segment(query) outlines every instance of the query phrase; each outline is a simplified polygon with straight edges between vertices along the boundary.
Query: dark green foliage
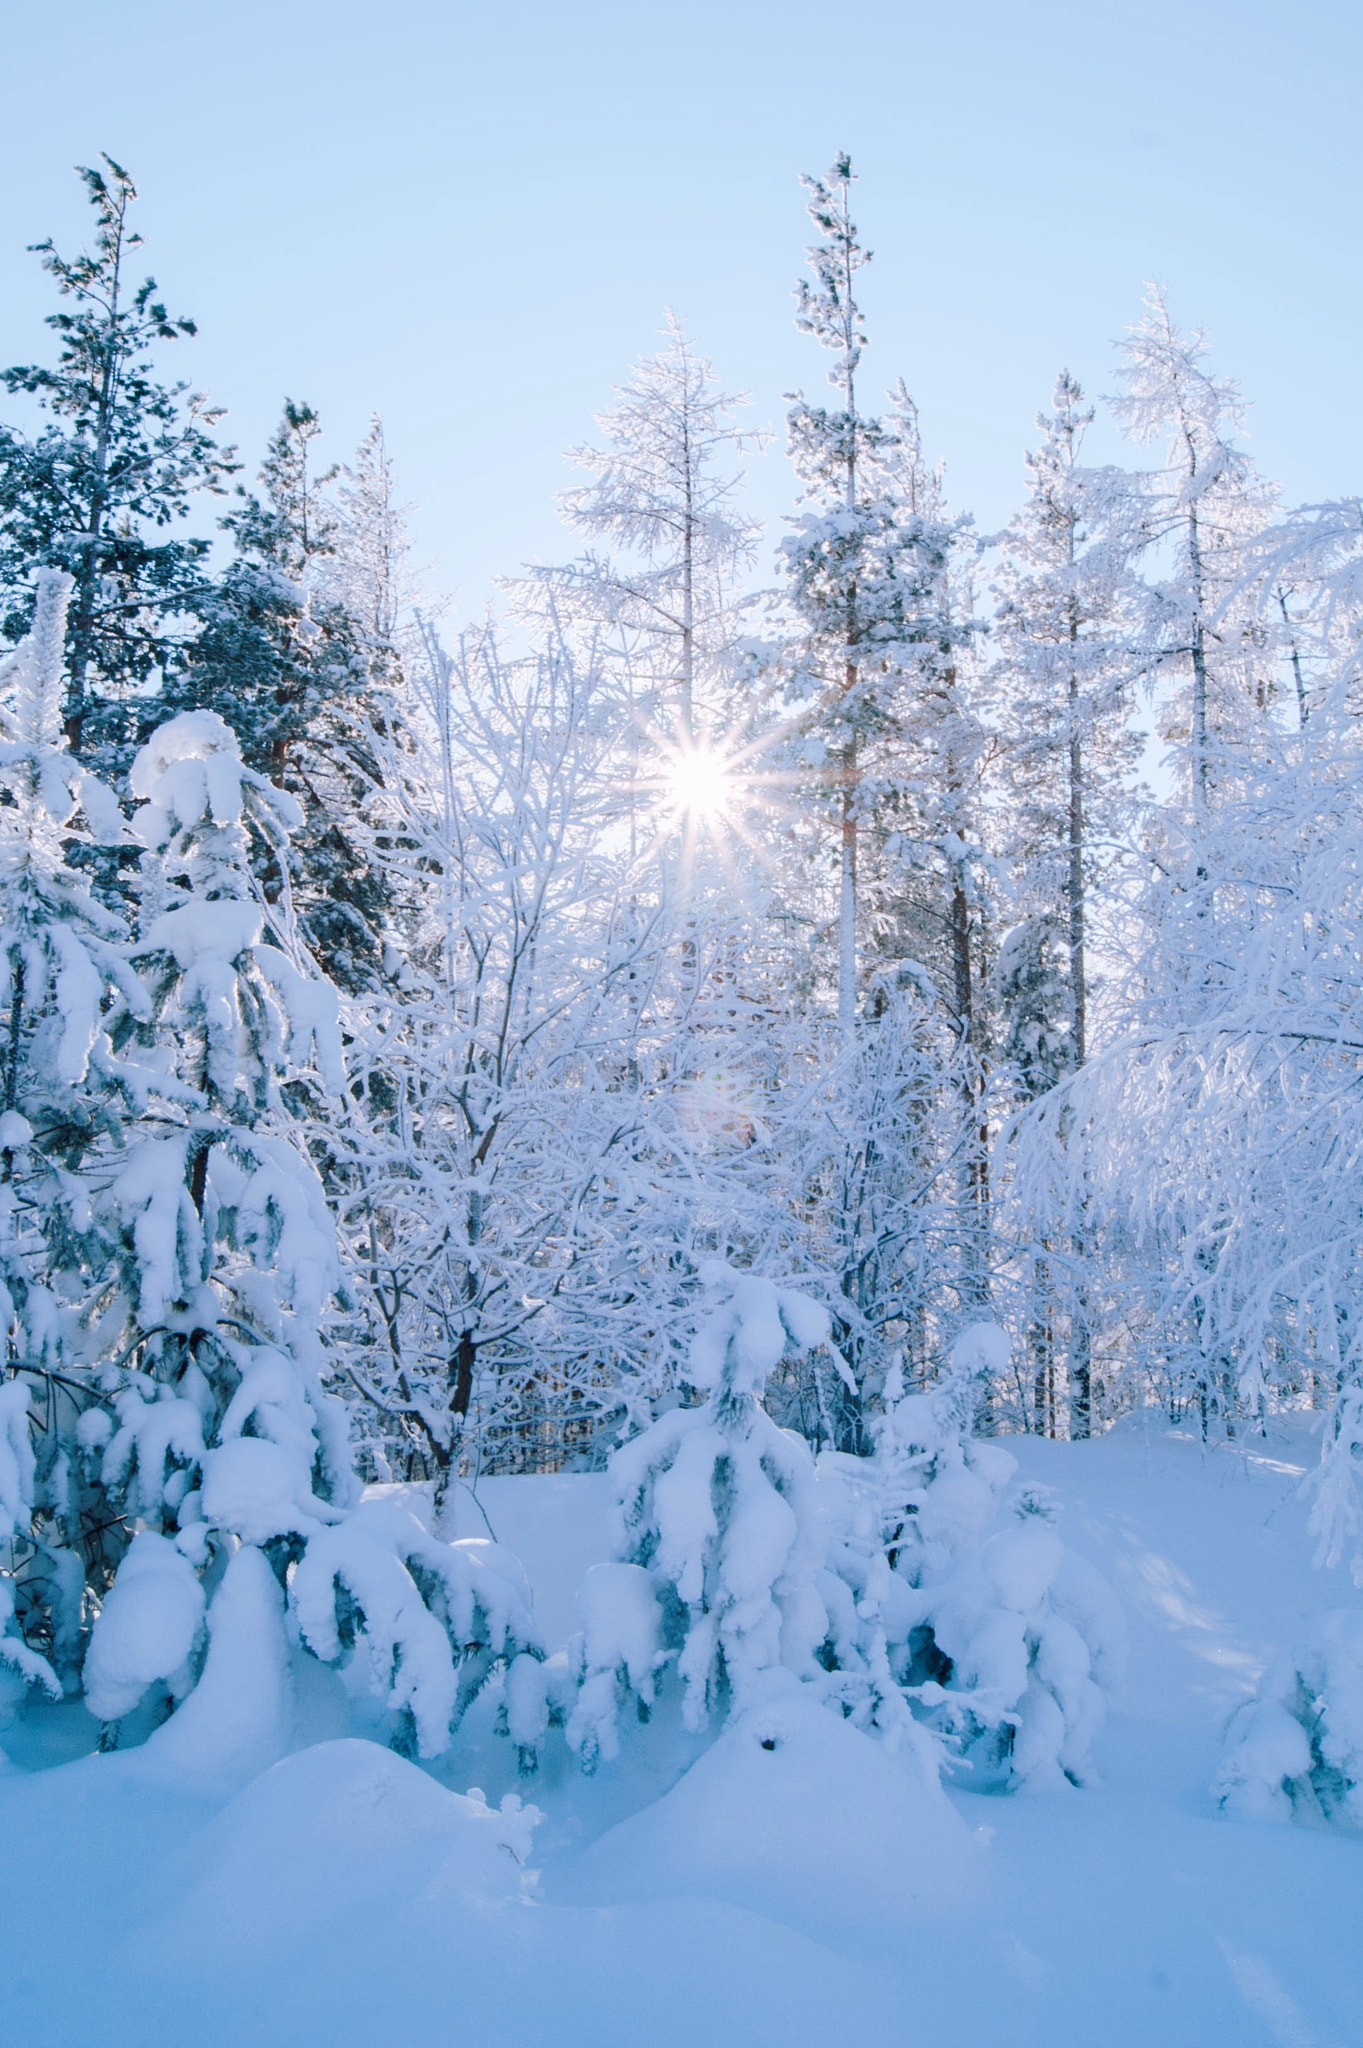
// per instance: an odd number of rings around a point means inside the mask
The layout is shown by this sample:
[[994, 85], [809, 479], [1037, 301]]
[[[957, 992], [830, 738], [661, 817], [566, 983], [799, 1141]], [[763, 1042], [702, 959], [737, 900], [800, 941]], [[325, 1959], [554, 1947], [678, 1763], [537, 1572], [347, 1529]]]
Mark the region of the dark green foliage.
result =
[[361, 624], [330, 589], [326, 569], [335, 548], [336, 522], [322, 493], [338, 471], [309, 475], [309, 450], [321, 427], [312, 407], [289, 400], [260, 472], [261, 496], [239, 490], [240, 506], [222, 522], [237, 542], [238, 557], [199, 602], [203, 628], [168, 686], [163, 709], [214, 709], [233, 727], [246, 763], [295, 795], [306, 821], [292, 844], [293, 884], [301, 929], [320, 963], [338, 984], [351, 990], [373, 982], [378, 953], [377, 933], [387, 899], [364, 849], [356, 812], [365, 790], [358, 725], [374, 709], [373, 664]]
[[0, 632], [14, 642], [28, 629], [33, 568], [50, 564], [75, 577], [68, 638], [67, 734], [74, 751], [108, 769], [126, 765], [158, 670], [176, 658], [204, 594], [207, 540], [160, 535], [186, 516], [196, 493], [221, 491], [235, 464], [210, 431], [222, 415], [184, 383], [162, 384], [152, 371], [154, 347], [195, 333], [193, 321], [170, 317], [150, 277], [130, 293], [124, 267], [141, 239], [126, 223], [136, 191], [128, 172], [105, 155], [103, 169], [81, 168], [97, 223], [93, 252], [63, 258], [50, 239], [34, 246], [68, 306], [47, 317], [60, 342], [56, 366], [18, 365], [0, 374], [9, 393], [30, 396], [50, 418], [34, 436], [0, 425]]

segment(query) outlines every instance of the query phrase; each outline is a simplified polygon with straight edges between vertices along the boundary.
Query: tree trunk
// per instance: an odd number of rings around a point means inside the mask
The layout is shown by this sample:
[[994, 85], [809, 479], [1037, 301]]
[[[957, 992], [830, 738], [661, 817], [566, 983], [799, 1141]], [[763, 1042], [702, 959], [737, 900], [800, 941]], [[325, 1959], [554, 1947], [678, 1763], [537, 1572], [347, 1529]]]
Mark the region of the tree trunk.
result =
[[[858, 756], [857, 739], [854, 732], [843, 755], [841, 801], [840, 846], [838, 1008], [840, 1030], [849, 1037], [855, 1026], [856, 1001], [857, 828], [856, 815]], [[849, 670], [849, 690], [855, 682], [855, 670]]]

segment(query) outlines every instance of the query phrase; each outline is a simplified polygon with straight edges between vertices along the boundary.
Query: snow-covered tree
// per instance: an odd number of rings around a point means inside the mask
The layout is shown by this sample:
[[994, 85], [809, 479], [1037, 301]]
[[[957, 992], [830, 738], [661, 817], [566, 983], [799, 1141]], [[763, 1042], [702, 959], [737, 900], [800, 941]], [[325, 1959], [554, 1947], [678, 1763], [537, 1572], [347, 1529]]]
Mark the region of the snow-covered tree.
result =
[[1148, 677], [1172, 685], [1168, 734], [1182, 745], [1186, 766], [1185, 793], [1196, 822], [1204, 821], [1219, 773], [1236, 758], [1237, 743], [1267, 706], [1273, 692], [1276, 663], [1246, 585], [1253, 569], [1252, 548], [1272, 514], [1273, 496], [1236, 440], [1245, 409], [1235, 383], [1212, 375], [1201, 330], [1185, 336], [1174, 324], [1163, 291], [1151, 285], [1144, 313], [1123, 343], [1120, 395], [1112, 401], [1118, 419], [1137, 443], [1165, 442], [1164, 464], [1144, 479], [1147, 545], [1157, 552], [1142, 650]]
[[[1042, 441], [1028, 457], [1029, 499], [1002, 537], [991, 688], [1001, 746], [997, 773], [1008, 924], [992, 972], [1001, 1046], [1023, 1099], [1034, 1099], [1084, 1060], [1089, 1044], [1092, 915], [1134, 821], [1129, 782], [1141, 742], [1128, 723], [1135, 667], [1127, 641], [1138, 616], [1130, 556], [1145, 545], [1144, 494], [1116, 467], [1091, 468], [1081, 461], [1083, 439], [1094, 415], [1067, 371], [1056, 380], [1053, 414], [1037, 416]], [[1068, 1335], [1067, 1429], [1075, 1437], [1089, 1434], [1092, 1411], [1089, 1314], [1083, 1291], [1083, 1232], [1067, 1243], [1035, 1242], [1023, 1283], [1032, 1342], [1036, 1425], [1055, 1431], [1055, 1352]]]
[[560, 504], [568, 523], [590, 541], [623, 551], [614, 555], [591, 551], [570, 567], [537, 571], [531, 587], [552, 598], [559, 613], [588, 621], [617, 649], [629, 682], [634, 716], [675, 753], [686, 756], [733, 726], [736, 642], [745, 606], [737, 583], [751, 563], [759, 528], [735, 506], [740, 477], [730, 465], [761, 437], [731, 424], [744, 399], [721, 391], [710, 364], [669, 310], [663, 351], [636, 364], [614, 407], [596, 418], [605, 445], [571, 449], [568, 460], [594, 473], [594, 481], [563, 494]]
[[[117, 1139], [129, 1113], [130, 1078], [111, 1041], [150, 1016], [150, 1003], [129, 960], [127, 929], [94, 899], [88, 880], [67, 857], [125, 837], [122, 818], [111, 793], [73, 759], [63, 727], [64, 630], [73, 579], [50, 569], [37, 574], [30, 633], [0, 672], [0, 954], [5, 1020], [0, 1166], [0, 1304], [13, 1380], [4, 1389], [13, 1465], [5, 1496], [6, 1544], [14, 1573], [4, 1597], [32, 1643], [42, 1643], [68, 1686], [74, 1686], [84, 1638], [86, 1581], [99, 1589], [121, 1546], [117, 1522], [107, 1515], [81, 1452], [80, 1432], [102, 1420], [88, 1370], [98, 1315], [85, 1262], [91, 1235], [88, 1170]], [[33, 1397], [38, 1451], [24, 1445]]]
[[[363, 765], [352, 762], [357, 723], [372, 715], [392, 676], [391, 624], [376, 633], [374, 612], [393, 603], [374, 583], [377, 563], [360, 561], [367, 548], [392, 555], [391, 572], [398, 575], [401, 541], [391, 504], [383, 505], [371, 445], [360, 457], [367, 482], [348, 481], [343, 513], [327, 497], [338, 468], [315, 473], [313, 446], [322, 430], [312, 407], [289, 400], [260, 470], [261, 495], [239, 491], [243, 503], [222, 522], [236, 543], [236, 557], [199, 603], [203, 627], [166, 692], [170, 707], [213, 711], [231, 723], [248, 766], [288, 791], [301, 811], [288, 854], [295, 911], [308, 945], [333, 979], [350, 989], [376, 981], [388, 906], [377, 874], [361, 809]], [[373, 524], [367, 541], [359, 528]]]
[[637, 912], [627, 854], [610, 844], [612, 718], [599, 710], [607, 687], [560, 645], [518, 662], [503, 659], [490, 635], [475, 635], [448, 657], [432, 636], [402, 726], [371, 732], [374, 812], [382, 818], [394, 893], [407, 908], [392, 966], [399, 995], [369, 997], [351, 1012], [353, 1096], [317, 1137], [334, 1157], [343, 1237], [359, 1315], [344, 1332], [344, 1353], [392, 1450], [415, 1447], [443, 1499], [465, 1456], [520, 1459], [592, 1450], [646, 1334], [634, 1324], [631, 1219], [652, 1188], [637, 1160], [650, 1107], [640, 1101], [663, 941], [657, 912]]
[[337, 607], [357, 628], [371, 680], [391, 689], [399, 684], [410, 627], [406, 617], [416, 600], [406, 520], [382, 421], [375, 415], [351, 462], [340, 467], [329, 505], [328, 551], [317, 563], [317, 578], [327, 602]]
[[1034, 991], [1042, 985], [1050, 960], [1062, 1002], [1007, 1002], [1009, 1043], [1028, 1094], [1037, 1094], [1086, 1055], [1089, 974], [1087, 936], [1092, 898], [1131, 818], [1125, 786], [1140, 746], [1127, 721], [1133, 676], [1121, 634], [1130, 627], [1135, 594], [1127, 558], [1144, 541], [1143, 500], [1120, 469], [1087, 467], [1081, 460], [1083, 440], [1094, 414], [1068, 371], [1056, 380], [1052, 414], [1037, 415], [1041, 443], [1028, 456], [1029, 500], [1002, 537], [992, 683], [1000, 699], [997, 717], [1005, 752], [1003, 780], [1009, 806], [1008, 849], [1017, 868], [1018, 917], [1009, 962], [999, 961], [998, 978], [1021, 977], [1025, 952]]
[[719, 1303], [697, 1331], [688, 1376], [709, 1395], [701, 1406], [674, 1409], [616, 1453], [610, 1467], [616, 1502], [616, 1561], [589, 1574], [585, 1590], [580, 1693], [567, 1727], [568, 1740], [589, 1768], [617, 1752], [617, 1714], [629, 1700], [651, 1707], [662, 1667], [675, 1663], [684, 1727], [699, 1730], [710, 1718], [754, 1704], [773, 1671], [816, 1680], [830, 1619], [819, 1591], [823, 1544], [816, 1510], [814, 1461], [802, 1441], [777, 1427], [761, 1406], [761, 1390], [788, 1347], [804, 1351], [829, 1342], [828, 1314], [810, 1296], [720, 1267], [706, 1274]]
[[[797, 287], [797, 325], [837, 356], [828, 378], [840, 395], [837, 408], [815, 407], [797, 393], [789, 417], [790, 448], [806, 505], [782, 546], [792, 607], [804, 631], [791, 651], [791, 694], [807, 706], [803, 722], [837, 835], [837, 1007], [843, 1031], [850, 1034], [858, 1005], [858, 947], [863, 944], [868, 879], [863, 871], [868, 827], [884, 819], [923, 780], [903, 760], [906, 721], [935, 699], [934, 739], [959, 755], [963, 743], [948, 568], [962, 528], [942, 511], [938, 479], [923, 468], [914, 406], [900, 385], [885, 419], [868, 415], [858, 405], [857, 378], [866, 339], [863, 315], [853, 293], [856, 274], [870, 259], [849, 216], [851, 165], [844, 154], [825, 180], [806, 178], [810, 215], [821, 237], [807, 252], [815, 281]], [[935, 795], [946, 801], [952, 779], [939, 777]], [[950, 828], [960, 842], [962, 819]]]
[[1327, 1557], [1351, 1550], [1358, 1534], [1354, 1408], [1359, 1380], [1358, 1059], [1362, 1041], [1353, 961], [1359, 944], [1360, 762], [1355, 725], [1342, 683], [1338, 699], [1317, 704], [1300, 733], [1266, 724], [1254, 754], [1241, 758], [1234, 788], [1221, 788], [1209, 824], [1192, 830], [1177, 812], [1159, 814], [1144, 886], [1134, 897], [1136, 951], [1111, 1040], [1088, 1066], [1037, 1107], [1029, 1171], [1036, 1177], [1031, 1213], [1068, 1221], [1081, 1203], [1096, 1232], [1091, 1248], [1127, 1330], [1132, 1399], [1155, 1394], [1210, 1418], [1259, 1420], [1272, 1402], [1334, 1408], [1324, 1441], [1316, 1519]]
[[1272, 1663], [1251, 1699], [1235, 1712], [1227, 1729], [1225, 1757], [1214, 1789], [1224, 1810], [1254, 1820], [1294, 1820], [1309, 1827], [1324, 1822], [1348, 1833], [1363, 1833], [1363, 1616], [1355, 1610], [1332, 1610], [1318, 1617], [1301, 1644]]
[[892, 1384], [879, 1430], [875, 1461], [886, 1550], [894, 1576], [896, 1597], [879, 1596], [889, 1667], [920, 1716], [969, 1767], [971, 1789], [1044, 1788], [1084, 1782], [1108, 1695], [1121, 1683], [1125, 1652], [1124, 1626], [1115, 1599], [1098, 1573], [1064, 1546], [1054, 1526], [1055, 1510], [1044, 1489], [1022, 1489], [1001, 1527], [997, 1510], [1017, 1463], [1000, 1445], [976, 1441], [974, 1428], [993, 1381], [1008, 1370], [1009, 1342], [997, 1325], [975, 1324], [960, 1332], [947, 1371], [931, 1391], [905, 1396]]

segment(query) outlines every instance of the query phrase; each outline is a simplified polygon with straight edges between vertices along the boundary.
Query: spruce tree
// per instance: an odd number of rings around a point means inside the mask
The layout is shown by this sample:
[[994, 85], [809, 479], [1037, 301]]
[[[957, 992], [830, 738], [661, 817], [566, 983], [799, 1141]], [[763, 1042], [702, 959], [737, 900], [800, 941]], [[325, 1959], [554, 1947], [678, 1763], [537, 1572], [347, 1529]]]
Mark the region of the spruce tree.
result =
[[135, 733], [138, 700], [175, 661], [206, 586], [206, 539], [159, 536], [186, 517], [198, 492], [220, 492], [235, 463], [212, 437], [220, 413], [184, 383], [159, 382], [152, 359], [158, 345], [194, 335], [194, 321], [169, 314], [151, 277], [133, 288], [127, 274], [129, 259], [142, 242], [127, 219], [137, 191], [127, 171], [105, 155], [102, 168], [80, 169], [97, 220], [93, 251], [64, 258], [49, 240], [35, 246], [67, 307], [47, 317], [60, 343], [55, 366], [19, 365], [0, 373], [8, 392], [28, 396], [49, 419], [36, 435], [0, 425], [0, 629], [13, 642], [26, 631], [32, 615], [31, 566], [44, 563], [73, 576], [64, 713], [67, 736], [75, 753], [121, 769]]
[[[807, 252], [816, 283], [797, 286], [797, 325], [837, 355], [828, 377], [842, 400], [836, 410], [813, 406], [796, 393], [789, 416], [790, 447], [807, 505], [783, 546], [792, 606], [804, 628], [791, 653], [793, 696], [809, 705], [804, 720], [835, 815], [838, 850], [838, 1017], [845, 1034], [852, 1030], [864, 981], [857, 955], [870, 937], [866, 897], [877, 897], [879, 876], [864, 870], [871, 844], [884, 844], [888, 818], [912, 795], [904, 771], [906, 730], [933, 698], [952, 715], [959, 692], [948, 568], [961, 526], [944, 515], [936, 478], [924, 472], [913, 405], [901, 384], [886, 418], [865, 414], [858, 403], [856, 379], [866, 341], [864, 318], [853, 294], [856, 274], [870, 259], [850, 218], [851, 161], [843, 154], [825, 180], [806, 178], [809, 212], [822, 238]], [[860, 965], [874, 971], [878, 947]], [[958, 821], [950, 828], [955, 844], [962, 838]]]
[[[374, 602], [338, 571], [338, 545], [358, 546], [353, 498], [339, 516], [326, 495], [340, 471], [334, 466], [315, 474], [310, 448], [322, 429], [312, 407], [288, 399], [260, 471], [261, 494], [240, 491], [241, 505], [222, 522], [235, 541], [237, 556], [201, 605], [204, 627], [167, 695], [168, 706], [214, 710], [232, 723], [248, 765], [296, 798], [303, 817], [290, 845], [291, 879], [302, 930], [318, 959], [343, 988], [355, 989], [374, 982], [387, 901], [367, 852], [358, 809], [364, 790], [364, 772], [349, 757], [364, 742], [359, 726], [378, 711], [383, 684], [391, 681], [392, 637], [380, 643], [351, 602]], [[282, 886], [269, 871], [269, 850], [259, 847], [269, 888]], [[399, 537], [390, 531], [386, 543], [396, 554]]]

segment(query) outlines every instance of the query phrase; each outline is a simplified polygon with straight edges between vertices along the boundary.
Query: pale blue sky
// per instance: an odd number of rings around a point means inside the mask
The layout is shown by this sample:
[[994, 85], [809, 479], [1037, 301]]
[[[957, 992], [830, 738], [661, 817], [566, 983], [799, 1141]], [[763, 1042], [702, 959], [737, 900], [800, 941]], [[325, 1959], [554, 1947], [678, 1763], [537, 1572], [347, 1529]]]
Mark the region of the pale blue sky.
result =
[[[21, 8], [12, 0], [3, 29], [4, 120], [0, 127], [0, 361], [31, 359], [45, 349], [46, 284], [22, 246], [50, 232], [66, 247], [85, 236], [85, 210], [69, 165], [106, 147], [136, 174], [149, 260], [174, 310], [193, 313], [202, 338], [166, 353], [222, 402], [253, 470], [284, 393], [319, 407], [331, 456], [347, 454], [373, 408], [384, 416], [424, 556], [471, 610], [499, 571], [572, 550], [553, 513], [563, 447], [582, 438], [631, 358], [651, 348], [664, 304], [683, 312], [727, 383], [754, 393], [754, 420], [780, 425], [784, 390], [820, 383], [827, 358], [792, 328], [790, 294], [807, 234], [797, 178], [848, 147], [861, 177], [856, 216], [877, 257], [863, 284], [871, 336], [866, 393], [903, 373], [920, 401], [930, 453], [946, 458], [951, 499], [995, 527], [1014, 500], [1032, 416], [1064, 363], [1095, 393], [1111, 387], [1112, 339], [1136, 311], [1144, 277], [1164, 279], [1179, 317], [1209, 328], [1218, 364], [1245, 384], [1257, 457], [1295, 499], [1363, 489], [1363, 371], [1359, 358], [1360, 68], [1363, 10], [1337, 0], [1088, 0], [822, 6], [796, 0], [471, 6], [452, 0], [212, 0], [82, 0]], [[791, 491], [780, 440], [752, 470], [758, 510], [777, 522]]]

